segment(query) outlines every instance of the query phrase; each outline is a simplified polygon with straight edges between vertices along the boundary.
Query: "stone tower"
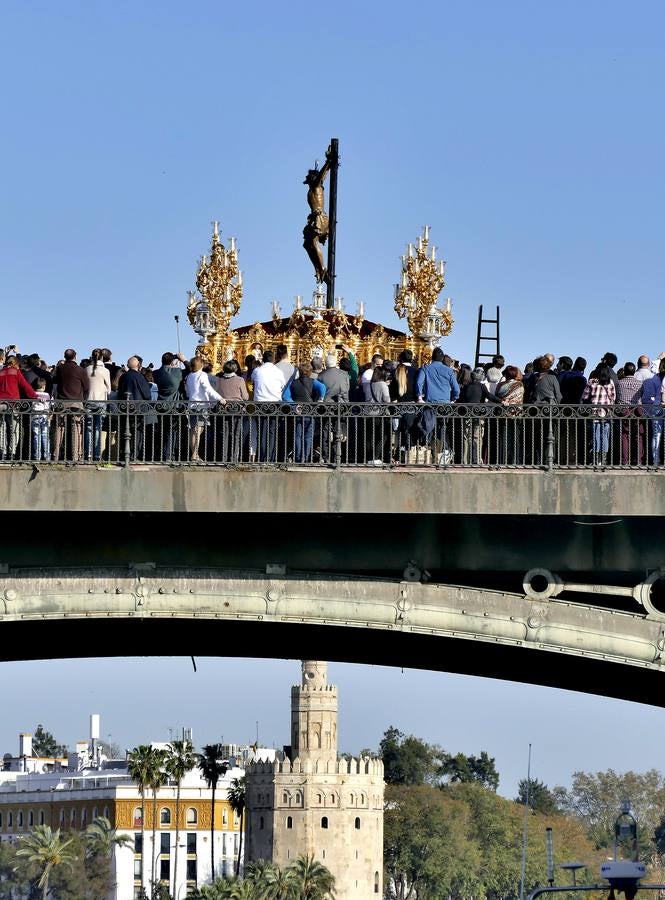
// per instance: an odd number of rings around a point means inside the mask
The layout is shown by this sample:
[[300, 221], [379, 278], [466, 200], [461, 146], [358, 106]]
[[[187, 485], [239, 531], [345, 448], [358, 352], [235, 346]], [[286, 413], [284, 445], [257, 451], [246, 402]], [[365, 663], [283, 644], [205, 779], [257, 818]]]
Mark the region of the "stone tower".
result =
[[367, 900], [383, 896], [383, 765], [381, 760], [365, 758], [349, 759], [337, 757], [337, 688], [327, 683], [327, 662], [303, 660], [301, 684], [291, 688], [291, 745], [272, 762], [253, 762], [247, 770], [247, 828], [245, 863], [264, 858], [286, 868], [300, 855], [311, 855], [328, 867], [336, 878], [336, 900]]

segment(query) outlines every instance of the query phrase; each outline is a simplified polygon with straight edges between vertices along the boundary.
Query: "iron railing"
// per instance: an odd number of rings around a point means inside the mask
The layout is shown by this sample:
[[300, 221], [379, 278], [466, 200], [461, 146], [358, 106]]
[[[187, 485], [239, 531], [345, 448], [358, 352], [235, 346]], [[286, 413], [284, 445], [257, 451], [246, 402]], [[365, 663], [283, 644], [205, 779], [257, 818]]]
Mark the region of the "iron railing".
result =
[[394, 466], [534, 469], [617, 468], [642, 469], [663, 467], [663, 428], [665, 408], [621, 405], [609, 406], [535, 404], [520, 406], [398, 403], [382, 404], [320, 402], [316, 404], [266, 403], [229, 403], [225, 405], [179, 402], [83, 402], [52, 401], [46, 409], [28, 401], [0, 401], [0, 463], [144, 465], [281, 466], [390, 467]]

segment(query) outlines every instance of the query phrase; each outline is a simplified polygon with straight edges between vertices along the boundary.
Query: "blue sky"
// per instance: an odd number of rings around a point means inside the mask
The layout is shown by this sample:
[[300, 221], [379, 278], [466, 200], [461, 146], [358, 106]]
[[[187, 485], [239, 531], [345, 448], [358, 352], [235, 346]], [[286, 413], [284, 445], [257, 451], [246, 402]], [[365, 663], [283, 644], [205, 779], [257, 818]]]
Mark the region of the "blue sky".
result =
[[[362, 297], [369, 317], [394, 323], [391, 299], [403, 248], [427, 222], [449, 268], [445, 292], [453, 297], [457, 324], [447, 346], [459, 359], [472, 357], [477, 304], [502, 305], [505, 355], [519, 364], [545, 350], [595, 359], [608, 348], [625, 357], [659, 352], [660, 294], [665, 275], [662, 223], [665, 190], [661, 173], [665, 131], [660, 113], [665, 9], [660, 2], [595, 2], [423, 2], [418, 5], [336, 2], [330, 15], [312, 4], [132, 2], [8, 2], [4, 3], [0, 63], [4, 71], [0, 261], [3, 318], [0, 339], [55, 359], [71, 343], [87, 354], [96, 343], [110, 345], [120, 359], [137, 350], [148, 360], [174, 345], [174, 313], [182, 314], [198, 256], [207, 249], [211, 219], [220, 218], [224, 235], [237, 234], [247, 293], [237, 324], [269, 317], [269, 301], [277, 297], [287, 309], [295, 293], [309, 295], [314, 280], [300, 241], [305, 214], [304, 173], [334, 135], [341, 140], [338, 289], [352, 311]], [[195, 337], [184, 328], [188, 351]]]
[[[661, 709], [588, 695], [473, 677], [402, 669], [330, 663], [329, 681], [339, 686], [340, 710], [339, 749], [353, 753], [363, 748], [376, 748], [385, 729], [391, 724], [450, 750], [476, 754], [483, 748], [496, 758], [502, 795], [514, 798], [519, 780], [525, 776], [529, 741], [533, 744], [532, 774], [550, 785], [569, 784], [572, 771], [663, 769], [662, 748], [665, 737], [665, 715]], [[196, 745], [219, 740], [253, 742], [258, 719], [261, 742], [279, 748], [290, 740], [290, 686], [300, 681], [300, 665], [297, 661], [197, 658], [196, 674], [188, 657], [172, 658], [72, 660], [1, 664], [3, 684], [21, 687], [3, 692], [0, 726], [0, 753], [17, 752], [19, 732], [33, 729], [40, 722], [70, 746], [88, 735], [88, 714], [95, 711], [102, 715], [102, 735], [128, 748], [151, 740], [170, 740], [169, 729], [192, 727]], [[566, 661], [553, 656], [553, 666]], [[628, 667], [624, 677], [633, 677]]]
[[[472, 358], [477, 304], [501, 304], [505, 356], [520, 365], [539, 352], [583, 354], [592, 362], [610, 348], [622, 359], [664, 350], [662, 289], [665, 279], [662, 85], [665, 81], [665, 7], [662, 2], [597, 0], [437, 2], [248, 3], [4, 0], [0, 26], [0, 67], [3, 79], [0, 210], [0, 340], [55, 360], [69, 344], [85, 355], [95, 345], [111, 346], [119, 360], [137, 351], [148, 361], [175, 347], [174, 314], [182, 314], [199, 255], [207, 249], [212, 218], [221, 219], [223, 239], [236, 234], [247, 293], [237, 324], [268, 318], [273, 297], [287, 309], [294, 294], [309, 295], [314, 280], [300, 240], [306, 210], [303, 174], [335, 135], [341, 146], [337, 288], [351, 310], [362, 297], [369, 318], [396, 325], [391, 299], [404, 246], [427, 222], [447, 268], [457, 325], [446, 346], [460, 360]], [[335, 668], [348, 712], [341, 737], [345, 749], [374, 746], [389, 723], [455, 749], [496, 753], [509, 795], [524, 769], [528, 740], [534, 741], [534, 773], [550, 783], [565, 782], [572, 770], [658, 766], [664, 727], [661, 711], [573, 694], [453, 676], [340, 666]], [[0, 732], [3, 750], [14, 748], [15, 733], [42, 720], [68, 742], [86, 734], [86, 713], [99, 710], [115, 739], [128, 744], [167, 735], [170, 725], [192, 724], [199, 739], [252, 737], [256, 717], [270, 743], [286, 740], [288, 689], [298, 668], [283, 662], [205, 661], [195, 677], [187, 660], [145, 660], [4, 664], [5, 683], [22, 685], [21, 695], [4, 693]], [[184, 348], [193, 350], [195, 338], [184, 326]]]

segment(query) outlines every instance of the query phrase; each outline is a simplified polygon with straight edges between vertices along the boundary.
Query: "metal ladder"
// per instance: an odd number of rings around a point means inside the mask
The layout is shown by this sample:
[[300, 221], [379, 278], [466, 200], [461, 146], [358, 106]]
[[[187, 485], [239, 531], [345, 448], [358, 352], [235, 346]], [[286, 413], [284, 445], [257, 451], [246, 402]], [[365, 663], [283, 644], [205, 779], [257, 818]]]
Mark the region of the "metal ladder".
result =
[[[485, 360], [490, 360], [496, 355], [500, 355], [500, 310], [497, 304], [495, 318], [484, 318], [483, 313], [483, 305], [481, 304], [478, 311], [478, 321], [475, 360], [475, 366], [478, 367]], [[495, 326], [495, 329], [490, 329], [492, 333], [483, 333], [483, 325], [490, 325]], [[490, 352], [483, 352], [483, 345], [494, 344], [494, 349]]]

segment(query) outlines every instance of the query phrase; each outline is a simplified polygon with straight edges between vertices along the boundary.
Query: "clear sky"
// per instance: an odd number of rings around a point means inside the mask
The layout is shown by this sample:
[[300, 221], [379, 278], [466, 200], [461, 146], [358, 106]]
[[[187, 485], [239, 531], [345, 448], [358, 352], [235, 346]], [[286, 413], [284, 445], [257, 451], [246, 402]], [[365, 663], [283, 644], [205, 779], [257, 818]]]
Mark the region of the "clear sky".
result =
[[[665, 6], [661, 0], [601, 0], [430, 2], [243, 3], [107, 0], [3, 0], [0, 24], [0, 69], [3, 80], [0, 211], [0, 341], [54, 360], [70, 344], [86, 355], [94, 345], [111, 346], [118, 360], [138, 351], [147, 361], [175, 346], [174, 314], [182, 315], [199, 255], [207, 250], [213, 217], [222, 220], [222, 239], [236, 234], [247, 294], [236, 324], [267, 318], [273, 297], [287, 310], [294, 294], [309, 295], [314, 279], [301, 244], [306, 208], [303, 175], [334, 135], [341, 141], [337, 290], [351, 311], [362, 297], [369, 318], [396, 325], [391, 299], [404, 246], [427, 223], [449, 268], [445, 293], [453, 296], [456, 327], [446, 346], [457, 358], [471, 360], [478, 303], [502, 305], [505, 356], [520, 365], [539, 352], [582, 354], [592, 361], [611, 348], [623, 359], [664, 349], [662, 294], [665, 278], [662, 86], [665, 82]], [[497, 757], [508, 795], [525, 768], [527, 742], [534, 741], [534, 773], [550, 783], [567, 781], [572, 770], [658, 766], [665, 728], [663, 713], [634, 705], [454, 676], [336, 666], [345, 704], [342, 740], [345, 749], [374, 746], [389, 723], [456, 750], [488, 750]], [[288, 690], [298, 668], [283, 662], [202, 661], [195, 677], [186, 659], [4, 664], [0, 738], [3, 751], [15, 747], [15, 733], [42, 720], [67, 742], [85, 735], [87, 712], [101, 711], [107, 732], [124, 745], [168, 735], [168, 727], [191, 723], [198, 740], [253, 737], [256, 717], [269, 743], [286, 741]], [[195, 336], [183, 326], [183, 349], [193, 350]]]
[[[269, 301], [277, 297], [288, 310], [294, 294], [310, 295], [314, 278], [301, 244], [306, 208], [302, 177], [333, 135], [340, 139], [341, 155], [337, 290], [353, 312], [357, 298], [365, 299], [368, 317], [396, 324], [391, 299], [404, 246], [426, 222], [448, 265], [447, 293], [453, 297], [457, 325], [446, 347], [458, 358], [471, 359], [478, 303], [502, 305], [505, 356], [521, 365], [537, 352], [584, 354], [592, 361], [611, 348], [622, 358], [665, 348], [660, 301], [665, 276], [662, 85], [665, 81], [665, 7], [660, 0], [605, 0], [422, 2], [267, 3], [101, 0], [4, 0], [0, 33], [0, 66], [4, 72], [0, 240], [1, 340], [54, 359], [71, 343], [86, 355], [94, 344], [110, 345], [119, 359], [137, 350], [147, 360], [174, 346], [174, 313], [184, 314], [185, 291], [193, 286], [196, 260], [208, 247], [211, 219], [220, 218], [224, 237], [237, 234], [247, 293], [237, 324], [269, 318]], [[194, 335], [184, 327], [186, 350], [194, 349]]]
[[[500, 777], [499, 792], [514, 798], [518, 781], [526, 775], [528, 743], [533, 742], [532, 775], [551, 785], [569, 783], [572, 771], [663, 769], [662, 747], [665, 740], [665, 711], [656, 708], [581, 694], [474, 677], [389, 668], [330, 663], [329, 682], [339, 685], [340, 707], [339, 746], [344, 752], [376, 747], [389, 724], [451, 750], [474, 754], [485, 748], [495, 758]], [[260, 742], [280, 748], [290, 740], [290, 686], [300, 681], [300, 665], [297, 661], [197, 658], [196, 674], [188, 658], [145, 658], [1, 664], [0, 671], [3, 685], [0, 722], [0, 752], [18, 753], [18, 733], [31, 730], [40, 722], [70, 746], [88, 736], [88, 713], [99, 712], [102, 717], [102, 736], [128, 748], [152, 740], [167, 740], [183, 726], [192, 727], [196, 746], [216, 740], [254, 742], [258, 720]], [[552, 654], [552, 665], [564, 665], [566, 660]], [[624, 677], [632, 678], [632, 671], [627, 668]]]

